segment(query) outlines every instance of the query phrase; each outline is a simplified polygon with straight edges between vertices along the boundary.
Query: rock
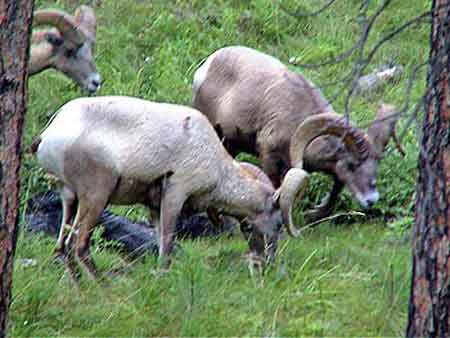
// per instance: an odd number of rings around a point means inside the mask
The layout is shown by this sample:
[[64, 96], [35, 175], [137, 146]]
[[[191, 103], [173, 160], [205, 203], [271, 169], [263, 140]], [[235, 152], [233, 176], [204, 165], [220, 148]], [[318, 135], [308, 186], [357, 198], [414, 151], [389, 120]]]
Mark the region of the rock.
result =
[[37, 261], [36, 259], [28, 258], [19, 258], [21, 259], [17, 259], [16, 262], [18, 265], [25, 268], [35, 266], [37, 265]]
[[148, 252], [154, 254], [158, 254], [158, 238], [154, 229], [150, 227], [148, 223], [142, 222], [133, 222], [129, 219], [123, 216], [116, 215], [106, 210], [102, 214], [97, 224], [103, 225], [104, 229], [102, 234], [102, 238], [108, 241], [115, 241], [121, 244], [121, 248], [130, 256], [134, 258], [138, 257]]
[[43, 232], [54, 236], [58, 235], [62, 215], [61, 202], [59, 195], [52, 191], [50, 191], [33, 196], [27, 202], [25, 217], [24, 221], [25, 229], [31, 232]]
[[403, 66], [398, 66], [384, 65], [377, 69], [376, 69], [371, 73], [367, 75], [363, 76], [359, 78], [355, 92], [358, 95], [369, 95], [388, 82], [397, 79], [401, 75], [403, 71]]

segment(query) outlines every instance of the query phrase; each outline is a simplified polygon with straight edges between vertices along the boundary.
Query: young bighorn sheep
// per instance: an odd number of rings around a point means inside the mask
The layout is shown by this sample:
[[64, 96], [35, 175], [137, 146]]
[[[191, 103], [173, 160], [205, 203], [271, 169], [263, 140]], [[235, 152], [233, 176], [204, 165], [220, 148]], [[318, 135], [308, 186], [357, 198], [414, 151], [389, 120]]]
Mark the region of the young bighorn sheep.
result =
[[[89, 254], [89, 238], [100, 214], [107, 204], [128, 204], [141, 203], [153, 210], [159, 211], [160, 243], [159, 253], [163, 267], [167, 267], [172, 246], [174, 228], [177, 217], [183, 212], [211, 210], [237, 217], [244, 229], [252, 229], [251, 235], [246, 233], [252, 255], [264, 260], [264, 234], [273, 235], [284, 223], [290, 234], [296, 235], [297, 231], [292, 222], [291, 207], [294, 200], [305, 189], [307, 173], [302, 170], [302, 150], [318, 136], [329, 133], [343, 137], [356, 152], [359, 131], [348, 126], [337, 114], [320, 114], [305, 120], [296, 130], [297, 136], [292, 156], [296, 167], [287, 172], [289, 177], [277, 191], [266, 175], [256, 166], [235, 161], [226, 151], [212, 126], [204, 115], [192, 108], [176, 105], [157, 103], [129, 97], [112, 96], [76, 99], [64, 105], [47, 128], [41, 135], [37, 150], [38, 162], [62, 183], [61, 194], [63, 201], [63, 225], [72, 223], [72, 233], [66, 237], [62, 225], [56, 251], [65, 256], [70, 272], [75, 270], [74, 261], [70, 254], [73, 244], [75, 256], [91, 277], [96, 277], [96, 268]], [[76, 209], [76, 217], [71, 222]]]
[[63, 12], [55, 10], [44, 10], [36, 11], [34, 15], [33, 22], [33, 26], [44, 25], [49, 25], [55, 28], [34, 32], [32, 36], [32, 45], [30, 55], [30, 64], [29, 71], [30, 75], [36, 74], [48, 68], [54, 68], [60, 71], [73, 80], [81, 87], [90, 92], [94, 92], [100, 87], [101, 79], [95, 68], [93, 53], [96, 37], [96, 18], [93, 9], [87, 6], [80, 6], [73, 16]]
[[[221, 48], [210, 55], [194, 75], [193, 88], [193, 106], [205, 114], [215, 127], [219, 135], [224, 138], [225, 147], [233, 156], [242, 151], [259, 155], [264, 172], [269, 176], [275, 187], [279, 186], [289, 169], [295, 165], [293, 145], [296, 141], [296, 128], [310, 116], [333, 111], [332, 107], [323, 96], [320, 91], [300, 74], [289, 70], [285, 65], [275, 58], [252, 49], [239, 46]], [[344, 185], [348, 187], [351, 193], [362, 206], [369, 207], [376, 202], [379, 196], [376, 187], [376, 174], [377, 162], [391, 134], [382, 132], [385, 121], [379, 121], [365, 133], [360, 129], [355, 143], [348, 143], [349, 139], [343, 140], [333, 136], [325, 136], [318, 138], [307, 147], [304, 160], [305, 168], [308, 172], [321, 171], [333, 176], [334, 184], [330, 194], [311, 213], [312, 220], [324, 217], [330, 214]], [[395, 117], [388, 122], [395, 126]]]

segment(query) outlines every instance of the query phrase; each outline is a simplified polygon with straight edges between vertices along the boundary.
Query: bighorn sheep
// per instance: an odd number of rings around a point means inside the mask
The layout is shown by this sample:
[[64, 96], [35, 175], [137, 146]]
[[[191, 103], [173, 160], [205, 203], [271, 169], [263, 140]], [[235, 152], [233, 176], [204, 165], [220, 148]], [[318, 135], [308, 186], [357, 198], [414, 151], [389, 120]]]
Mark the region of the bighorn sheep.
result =
[[[175, 222], [181, 212], [212, 210], [236, 217], [241, 223], [241, 228], [249, 241], [251, 254], [264, 261], [264, 234], [273, 235], [284, 223], [290, 234], [297, 235], [297, 229], [292, 223], [291, 206], [296, 196], [301, 194], [305, 187], [307, 174], [302, 170], [302, 151], [314, 138], [327, 133], [342, 136], [354, 149], [360, 136], [358, 130], [347, 127], [345, 122], [336, 114], [320, 114], [305, 120], [297, 129], [298, 136], [293, 144], [295, 151], [292, 158], [297, 165], [286, 174], [293, 177], [276, 190], [262, 170], [248, 163], [238, 163], [228, 154], [207, 118], [195, 109], [177, 105], [157, 103], [129, 97], [113, 96], [109, 97], [81, 98], [69, 102], [62, 107], [48, 127], [40, 136], [36, 145], [38, 162], [62, 183], [61, 194], [63, 201], [63, 224], [70, 224], [76, 208], [77, 210], [72, 226], [73, 231], [66, 237], [62, 229], [57, 244], [57, 251], [64, 256], [75, 245], [74, 252], [78, 260], [92, 278], [96, 276], [96, 268], [89, 254], [89, 239], [93, 228], [100, 214], [108, 203], [119, 204], [141, 203], [153, 210], [160, 211], [160, 245], [159, 252], [163, 268], [169, 266]], [[69, 270], [74, 271], [74, 261], [70, 255], [65, 257]], [[252, 229], [252, 233], [246, 233], [246, 229]]]
[[100, 86], [101, 82], [101, 78], [97, 71], [94, 63], [93, 52], [96, 36], [96, 18], [93, 9], [87, 6], [80, 6], [73, 16], [63, 12], [55, 10], [44, 10], [36, 11], [34, 15], [33, 22], [33, 26], [44, 25], [49, 25], [55, 27], [53, 28], [36, 32], [32, 35], [32, 45], [30, 55], [29, 75], [33, 75], [49, 68], [54, 68], [60, 71], [73, 80], [81, 87], [90, 92], [95, 92]]
[[[333, 111], [331, 106], [322, 95], [319, 89], [314, 86], [300, 74], [289, 70], [285, 65], [275, 58], [252, 49], [239, 46], [221, 48], [207, 58], [203, 65], [195, 72], [193, 84], [193, 106], [206, 115], [224, 141], [226, 149], [234, 156], [241, 151], [258, 154], [264, 171], [271, 179], [275, 187], [279, 186], [289, 169], [296, 164], [295, 145], [299, 136], [295, 129], [309, 116]], [[380, 120], [370, 128], [367, 134], [360, 130], [355, 130], [358, 139], [340, 139], [334, 136], [322, 136], [311, 143], [306, 150], [304, 160], [305, 170], [309, 172], [321, 171], [333, 176], [334, 185], [330, 194], [310, 214], [312, 220], [321, 218], [330, 214], [344, 185], [348, 187], [350, 191], [363, 207], [370, 207], [379, 197], [376, 187], [376, 174], [377, 162], [394, 129], [382, 133], [384, 123], [390, 123], [393, 129], [398, 115], [388, 121]]]

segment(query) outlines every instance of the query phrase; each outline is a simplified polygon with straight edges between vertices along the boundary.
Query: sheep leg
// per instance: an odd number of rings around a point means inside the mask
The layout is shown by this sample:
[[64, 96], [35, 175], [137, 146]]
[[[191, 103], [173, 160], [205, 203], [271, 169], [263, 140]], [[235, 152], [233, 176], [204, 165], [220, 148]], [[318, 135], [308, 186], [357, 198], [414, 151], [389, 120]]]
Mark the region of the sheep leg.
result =
[[69, 234], [65, 237], [64, 246], [64, 252], [63, 259], [64, 265], [66, 269], [73, 284], [78, 290], [79, 284], [80, 274], [78, 270], [78, 267], [75, 260], [74, 253], [74, 244], [76, 240], [77, 232], [74, 226], [71, 229]]
[[252, 227], [246, 222], [241, 220], [239, 221], [240, 227], [240, 229], [244, 237], [245, 241], [249, 242], [252, 230]]
[[159, 250], [160, 268], [164, 269], [168, 269], [170, 265], [170, 255], [173, 249], [173, 240], [177, 219], [181, 211], [186, 198], [187, 194], [179, 190], [179, 186], [167, 182], [167, 184], [163, 190], [161, 203], [160, 222], [160, 229], [159, 234], [160, 238], [159, 245]]
[[306, 211], [306, 215], [308, 219], [308, 223], [314, 222], [319, 220], [330, 215], [334, 208], [334, 207], [338, 200], [338, 197], [342, 190], [344, 186], [342, 182], [335, 178], [333, 186], [331, 192], [324, 197], [321, 203], [312, 210]]
[[95, 195], [102, 196], [96, 199], [84, 197], [79, 199], [79, 205], [78, 212], [75, 219], [74, 225], [75, 229], [79, 228], [75, 246], [75, 253], [78, 261], [91, 279], [96, 280], [98, 275], [96, 266], [90, 254], [90, 239], [94, 228], [102, 212], [107, 204], [108, 194], [102, 194], [97, 191]]
[[219, 233], [222, 233], [224, 230], [224, 221], [222, 216], [218, 213], [217, 209], [210, 207], [208, 208], [207, 209], [207, 213], [208, 217], [211, 221], [215, 228], [216, 227], [218, 229]]
[[60, 227], [59, 234], [55, 250], [54, 251], [54, 256], [58, 258], [63, 258], [65, 254], [65, 245], [64, 245], [66, 238], [66, 227], [70, 224], [73, 219], [75, 213], [76, 201], [76, 197], [74, 193], [68, 188], [64, 186], [61, 191], [62, 206], [63, 212], [62, 219]]
[[278, 188], [281, 184], [281, 176], [286, 173], [287, 167], [285, 164], [278, 151], [274, 150], [267, 151], [262, 149], [260, 158], [263, 171], [267, 174], [275, 188]]
[[151, 209], [151, 206], [148, 206], [149, 210], [149, 218], [148, 222], [151, 226], [152, 227], [158, 231], [159, 231], [160, 217], [159, 213]]
[[265, 254], [266, 260], [268, 264], [274, 262], [280, 236], [281, 232], [281, 229], [277, 231], [271, 236], [266, 236], [265, 239]]

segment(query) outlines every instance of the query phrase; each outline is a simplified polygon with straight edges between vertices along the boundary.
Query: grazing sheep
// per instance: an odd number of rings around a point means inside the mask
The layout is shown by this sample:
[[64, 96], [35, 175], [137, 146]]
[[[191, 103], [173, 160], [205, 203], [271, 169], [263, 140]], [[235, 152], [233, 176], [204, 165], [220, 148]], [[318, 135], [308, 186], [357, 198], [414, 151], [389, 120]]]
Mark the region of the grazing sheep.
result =
[[[308, 117], [333, 111], [332, 107], [323, 96], [321, 91], [300, 74], [290, 70], [278, 60], [273, 57], [252, 49], [240, 46], [233, 46], [219, 49], [208, 57], [204, 63], [194, 74], [193, 89], [193, 107], [199, 110], [207, 116], [224, 142], [226, 149], [234, 156], [242, 151], [259, 155], [264, 172], [269, 176], [275, 187], [279, 187], [289, 169], [295, 166], [295, 145], [299, 136], [295, 131]], [[395, 126], [399, 114], [394, 114], [388, 119], [376, 119], [372, 124], [367, 133], [359, 129], [355, 131], [356, 139], [344, 139], [331, 135], [316, 138], [307, 148], [304, 155], [304, 167], [307, 172], [321, 171], [334, 177], [334, 186], [322, 203], [309, 213], [311, 220], [316, 220], [327, 216], [331, 213], [345, 184], [356, 200], [364, 207], [371, 207], [379, 198], [376, 186], [377, 164], [390, 137], [394, 136]]]

